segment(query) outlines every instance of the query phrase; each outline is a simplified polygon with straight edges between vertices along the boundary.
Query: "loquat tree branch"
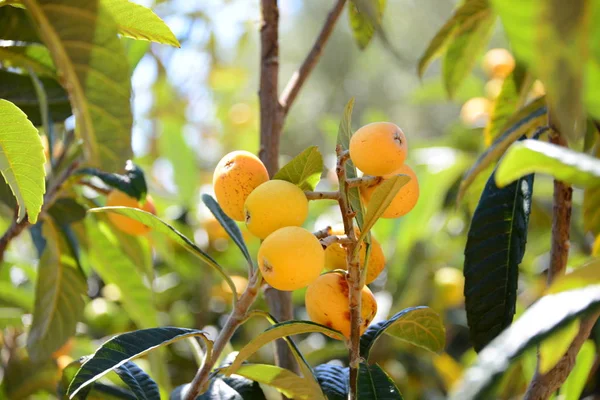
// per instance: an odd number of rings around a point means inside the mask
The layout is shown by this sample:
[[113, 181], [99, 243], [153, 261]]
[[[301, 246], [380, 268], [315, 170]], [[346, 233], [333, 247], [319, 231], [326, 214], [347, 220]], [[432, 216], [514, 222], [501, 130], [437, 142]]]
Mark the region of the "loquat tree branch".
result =
[[315, 67], [319, 60], [326, 44], [333, 31], [336, 23], [343, 11], [346, 0], [336, 0], [336, 3], [329, 13], [323, 26], [312, 48], [298, 70], [293, 75], [281, 95], [279, 100], [284, 116], [287, 114], [298, 94], [308, 77]]
[[347, 179], [347, 184], [349, 188], [360, 187], [370, 187], [376, 185], [382, 181], [384, 177], [376, 176], [371, 176], [367, 175], [362, 177], [352, 178]]
[[313, 233], [317, 239], [323, 239], [331, 235], [332, 235], [332, 228], [331, 226], [327, 226], [327, 227]]
[[345, 235], [332, 235], [327, 237], [320, 239], [321, 244], [325, 249], [330, 246], [337, 243], [339, 244], [346, 245], [350, 245], [353, 241]]
[[339, 192], [326, 192], [310, 191], [306, 191], [304, 192], [308, 200], [338, 200], [339, 196]]

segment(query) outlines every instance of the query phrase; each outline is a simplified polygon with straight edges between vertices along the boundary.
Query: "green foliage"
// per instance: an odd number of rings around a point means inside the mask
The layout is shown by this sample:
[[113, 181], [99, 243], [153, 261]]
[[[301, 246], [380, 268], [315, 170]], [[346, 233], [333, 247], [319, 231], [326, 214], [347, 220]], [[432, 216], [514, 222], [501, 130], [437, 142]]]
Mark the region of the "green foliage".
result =
[[83, 168], [75, 172], [76, 175], [88, 175], [96, 177], [110, 187], [117, 189], [138, 200], [144, 201], [147, 193], [147, 187], [144, 173], [141, 168], [129, 160], [125, 163], [125, 174], [111, 173], [106, 172], [93, 168]]
[[361, 363], [358, 372], [358, 398], [361, 399], [386, 400], [402, 400], [403, 397], [391, 378], [378, 364], [370, 365], [366, 363]]
[[[211, 380], [207, 391], [195, 398], [198, 400], [237, 400], [241, 399], [248, 400], [267, 400], [259, 384], [243, 377], [239, 376], [225, 377], [218, 376]], [[170, 395], [168, 400], [184, 400], [188, 384], [177, 387]]]
[[274, 387], [277, 390], [288, 398], [311, 399], [318, 397], [320, 395], [312, 391], [310, 386], [307, 385], [305, 379], [288, 370], [276, 366], [264, 364], [245, 364], [236, 369], [235, 374], [249, 379], [253, 381]]
[[45, 185], [44, 155], [41, 141], [37, 131], [24, 113], [11, 102], [0, 99], [0, 118], [3, 122], [0, 128], [0, 169], [4, 178], [9, 185], [13, 194], [17, 200], [19, 207], [18, 221], [22, 221], [26, 214], [30, 223], [35, 223], [42, 207]]
[[333, 364], [322, 364], [315, 367], [314, 372], [319, 384], [321, 387], [328, 400], [347, 400], [349, 389], [349, 368]]
[[[586, 231], [590, 231], [596, 234], [600, 233], [600, 186], [596, 187], [586, 187], [584, 191], [583, 208], [583, 214], [584, 228]], [[597, 161], [600, 157], [600, 146], [596, 146], [595, 154]]]
[[582, 153], [549, 143], [533, 140], [526, 140], [514, 144], [509, 148], [498, 167], [496, 177], [496, 183], [500, 186], [504, 186], [525, 175], [536, 172], [549, 174], [559, 180], [583, 187], [592, 187], [600, 185], [600, 160]]
[[450, 399], [463, 400], [486, 398], [493, 386], [514, 360], [525, 351], [534, 346], [557, 330], [579, 317], [583, 314], [597, 309], [600, 304], [600, 285], [591, 285], [584, 288], [567, 291], [543, 297], [523, 313], [520, 318], [482, 350], [477, 361], [466, 373], [461, 384], [453, 393]]
[[534, 179], [533, 175], [529, 175], [501, 189], [495, 185], [495, 171], [488, 180], [472, 219], [465, 248], [464, 274], [465, 278], [465, 305], [471, 337], [475, 350], [479, 351], [511, 323], [516, 310], [516, 306], [519, 266], [525, 253]]
[[417, 307], [408, 308], [397, 313], [387, 320], [382, 321], [369, 327], [360, 339], [360, 343], [361, 355], [367, 359], [371, 349], [379, 337], [384, 333], [408, 343], [433, 352], [441, 352], [445, 346], [445, 328], [439, 315], [433, 310], [427, 307], [421, 306]]
[[[27, 9], [49, 49], [55, 63], [67, 83], [67, 88], [77, 121], [76, 132], [82, 138], [87, 159], [93, 165], [107, 171], [113, 170], [116, 165], [123, 165], [127, 159], [131, 159], [131, 134], [132, 118], [129, 103], [131, 95], [131, 85], [128, 65], [123, 48], [117, 37], [117, 27], [110, 14], [103, 5], [97, 2], [76, 2], [65, 0], [24, 0]], [[85, 18], [89, 22], [81, 24], [81, 18]]]
[[164, 327], [140, 330], [126, 333], [116, 336], [103, 343], [101, 347], [82, 365], [73, 378], [68, 389], [69, 398], [73, 398], [78, 392], [105, 375], [131, 360], [142, 356], [160, 347], [188, 338], [199, 337], [210, 347], [205, 332], [199, 330], [173, 327]]
[[569, 376], [565, 381], [560, 390], [560, 395], [563, 396], [564, 400], [576, 400], [580, 399], [594, 362], [596, 348], [592, 341], [587, 340], [582, 346], [576, 358], [574, 367]]
[[0, 7], [0, 39], [25, 42], [41, 42], [35, 28], [24, 9], [10, 6]]
[[138, 400], [160, 400], [160, 393], [156, 384], [145, 372], [132, 361], [128, 361], [116, 368], [115, 371], [123, 381], [133, 392]]
[[273, 179], [285, 180], [298, 186], [304, 191], [314, 190], [321, 177], [324, 168], [322, 155], [319, 151], [317, 146], [311, 146], [295, 157], [278, 171], [273, 177]]
[[387, 0], [367, 0], [363, 1], [348, 1], [348, 12], [350, 23], [355, 41], [360, 49], [364, 50], [368, 46], [375, 32], [375, 27], [372, 20], [374, 15], [376, 19], [376, 25], [382, 24], [381, 23]]
[[56, 71], [50, 54], [45, 46], [34, 44], [27, 45], [0, 46], [0, 58], [5, 65], [15, 68], [30, 69], [37, 74], [41, 76], [56, 77]]

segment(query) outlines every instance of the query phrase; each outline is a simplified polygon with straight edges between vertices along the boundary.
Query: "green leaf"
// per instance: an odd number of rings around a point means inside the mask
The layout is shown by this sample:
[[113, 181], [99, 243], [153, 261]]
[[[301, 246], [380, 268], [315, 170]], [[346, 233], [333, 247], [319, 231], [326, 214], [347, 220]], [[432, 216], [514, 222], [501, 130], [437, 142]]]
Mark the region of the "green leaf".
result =
[[23, 324], [22, 319], [23, 313], [23, 309], [19, 308], [0, 307], [0, 329], [4, 329], [8, 327], [22, 328]]
[[0, 39], [22, 42], [41, 42], [34, 26], [29, 18], [25, 9], [9, 6], [0, 7]]
[[600, 160], [583, 153], [553, 144], [534, 140], [526, 140], [513, 144], [507, 151], [497, 168], [496, 183], [500, 186], [504, 186], [525, 175], [533, 173], [548, 173], [558, 180], [566, 182], [583, 187], [592, 187], [600, 185]]
[[21, 314], [23, 311], [28, 312], [32, 312], [34, 303], [33, 293], [21, 287], [14, 286], [11, 282], [5, 281], [0, 281], [0, 301], [4, 305], [8, 305], [18, 307], [21, 309]]
[[492, 144], [488, 149], [479, 156], [475, 163], [466, 173], [460, 185], [459, 192], [457, 196], [457, 202], [459, 204], [469, 186], [473, 183], [478, 174], [500, 158], [509, 147], [513, 143], [524, 135], [529, 136], [539, 128], [546, 126], [547, 122], [547, 111], [544, 98], [542, 98], [533, 102], [516, 113], [507, 126], [509, 126]]
[[271, 386], [287, 397], [297, 399], [313, 399], [320, 394], [314, 393], [306, 382], [306, 378], [300, 377], [291, 371], [274, 365], [258, 364], [244, 364], [236, 370], [235, 374], [260, 383]]
[[82, 220], [86, 215], [87, 210], [73, 198], [65, 197], [56, 200], [48, 210], [48, 214], [55, 220], [58, 225], [67, 225]]
[[157, 385], [148, 374], [139, 367], [133, 361], [128, 361], [116, 368], [115, 371], [123, 381], [132, 391], [138, 400], [160, 400], [160, 393]]
[[371, 365], [363, 362], [359, 364], [358, 377], [358, 382], [357, 386], [358, 395], [358, 399], [383, 400], [402, 400], [403, 398], [399, 390], [389, 375], [377, 364]]
[[45, 158], [40, 137], [37, 130], [22, 111], [12, 103], [6, 100], [0, 99], [0, 119], [3, 123], [0, 127], [0, 171], [8, 184], [19, 205], [19, 210], [17, 219], [18, 223], [27, 215], [30, 223], [35, 224], [42, 207], [45, 190], [45, 171], [44, 166]]
[[570, 323], [559, 329], [547, 338], [542, 341], [539, 347], [539, 371], [541, 374], [545, 374], [553, 368], [560, 360], [567, 351], [578, 333], [580, 328], [580, 324], [579, 320], [575, 320], [570, 322]]
[[471, 0], [466, 2], [472, 7], [474, 15], [478, 15], [476, 19], [469, 19], [468, 23], [463, 23], [454, 30], [454, 36], [448, 46], [443, 61], [442, 72], [446, 89], [448, 93], [449, 97], [453, 97], [464, 80], [469, 74], [474, 66], [482, 50], [487, 43], [493, 31], [495, 18], [490, 9], [487, 0]]
[[596, 311], [600, 305], [600, 285], [590, 285], [585, 288], [567, 291], [556, 294], [544, 296], [523, 313], [521, 317], [505, 330], [480, 352], [478, 359], [474, 365], [466, 371], [461, 383], [450, 396], [450, 400], [466, 400], [490, 398], [490, 391], [501, 375], [506, 371], [513, 361], [527, 350], [534, 347], [544, 339], [560, 328], [586, 313]]
[[494, 101], [490, 114], [490, 119], [484, 129], [484, 134], [486, 145], [490, 145], [503, 131], [507, 129], [511, 118], [518, 109], [523, 100], [523, 96], [529, 85], [526, 85], [527, 75], [523, 67], [517, 64], [517, 65], [511, 74], [505, 78], [502, 84], [500, 92]]
[[457, 8], [453, 15], [441, 28], [430, 42], [426, 50], [419, 60], [418, 67], [418, 71], [419, 77], [422, 77], [429, 64], [438, 56], [445, 51], [449, 44], [454, 40], [457, 35], [463, 34], [470, 29], [481, 27], [482, 20], [489, 18], [490, 14], [489, 6], [487, 0], [467, 0], [461, 6]]
[[132, 158], [131, 137], [132, 117], [130, 107], [131, 87], [129, 70], [124, 50], [117, 36], [117, 26], [111, 15], [99, 1], [84, 2], [69, 0], [23, 0], [43, 39], [53, 57], [54, 62], [64, 79], [77, 122], [76, 132], [83, 142], [86, 159], [93, 165], [108, 171], [124, 164], [126, 160]]
[[287, 181], [299, 186], [301, 190], [310, 191], [314, 190], [321, 177], [324, 168], [322, 155], [319, 151], [317, 146], [311, 146], [295, 157], [275, 174], [272, 179], [277, 179]]
[[348, 398], [349, 386], [349, 368], [333, 364], [322, 364], [315, 367], [314, 372], [323, 392], [327, 397], [328, 400], [345, 400]]
[[240, 350], [236, 358], [229, 368], [223, 372], [229, 375], [234, 374], [242, 364], [246, 360], [263, 346], [272, 341], [288, 336], [306, 333], [318, 332], [335, 339], [340, 340], [345, 340], [345, 337], [339, 332], [320, 324], [308, 321], [286, 321], [272, 326], [253, 339]]
[[[337, 144], [345, 151], [349, 150], [349, 145], [350, 139], [353, 134], [351, 123], [352, 112], [355, 100], [351, 98], [345, 107], [343, 116], [339, 126], [337, 138]], [[355, 218], [358, 226], [361, 231], [364, 224], [364, 207], [362, 203], [360, 193], [358, 188], [350, 188], [348, 191], [348, 196], [351, 207], [356, 214]], [[356, 168], [351, 160], [349, 160], [345, 163], [346, 175], [348, 179], [357, 178], [357, 173]]]
[[31, 399], [36, 397], [37, 392], [46, 391], [50, 393], [55, 392], [56, 382], [56, 378], [59, 373], [55, 362], [49, 358], [40, 363], [35, 363], [21, 354], [11, 357], [7, 365], [3, 370], [4, 374], [3, 379], [3, 383], [0, 389], [0, 396], [3, 400], [24, 399]]
[[[596, 235], [600, 234], [600, 186], [596, 187], [586, 187], [584, 191], [583, 204], [583, 221], [585, 230], [593, 233]], [[597, 145], [595, 152], [596, 159], [600, 161], [600, 145]]]
[[33, 360], [43, 360], [49, 358], [52, 353], [60, 348], [76, 331], [76, 325], [81, 319], [85, 305], [84, 298], [87, 294], [87, 282], [80, 268], [77, 258], [62, 232], [58, 231], [52, 223], [46, 220], [42, 228], [47, 243], [40, 259], [35, 294], [35, 302], [32, 325], [27, 340], [28, 353]]
[[119, 33], [127, 37], [170, 45], [176, 47], [180, 47], [180, 44], [168, 26], [151, 9], [127, 0], [101, 0], [102, 4], [111, 14], [118, 26]]
[[4, 66], [9, 67], [26, 69], [30, 69], [40, 76], [56, 77], [56, 70], [53, 63], [48, 49], [44, 46], [36, 44], [30, 44], [28, 45], [0, 46], [0, 58]]
[[429, 307], [421, 306], [404, 309], [397, 313], [389, 319], [370, 326], [360, 338], [360, 344], [361, 356], [368, 359], [370, 350], [380, 336], [384, 333], [411, 344], [436, 353], [443, 351], [445, 344], [445, 328], [439, 315]]
[[[348, 3], [348, 13], [354, 38], [360, 49], [363, 50], [367, 47], [374, 35], [375, 29], [369, 16], [359, 9], [360, 4], [350, 0]], [[373, 6], [371, 6], [376, 12], [378, 23], [381, 23], [386, 4], [386, 0], [369, 0]]]
[[560, 389], [560, 398], [563, 400], [579, 400], [583, 391], [591, 370], [594, 364], [596, 350], [592, 340], [587, 340], [582, 346], [576, 358], [575, 364], [570, 374]]
[[588, 262], [572, 271], [564, 275], [558, 277], [552, 282], [551, 286], [546, 289], [546, 294], [555, 293], [584, 287], [590, 284], [600, 284], [600, 259], [594, 258]]
[[202, 194], [202, 200], [221, 225], [236, 244], [248, 262], [249, 266], [253, 268], [253, 262], [247, 247], [245, 243], [240, 229], [236, 222], [226, 215], [217, 202], [213, 197], [207, 194]]
[[[19, 74], [0, 70], [0, 97], [13, 103], [23, 111], [35, 126], [41, 126], [43, 121], [41, 117], [39, 100], [33, 82], [29, 76]], [[67, 94], [60, 84], [54, 80], [42, 77], [40, 80], [45, 90], [49, 110], [52, 120], [59, 122], [63, 121], [72, 114], [71, 108]]]
[[129, 160], [125, 165], [125, 174], [110, 173], [99, 170], [95, 168], [83, 168], [76, 171], [75, 174], [80, 175], [87, 175], [94, 176], [102, 180], [105, 184], [141, 201], [145, 199], [147, 192], [147, 187], [144, 172], [141, 168]]
[[202, 250], [189, 239], [174, 228], [154, 215], [136, 208], [122, 207], [103, 207], [99, 208], [90, 209], [89, 212], [112, 212], [126, 216], [142, 223], [150, 227], [155, 231], [164, 234], [192, 254], [199, 258], [217, 271], [228, 285], [232, 292], [234, 299], [237, 299], [236, 290], [235, 286], [228, 274], [223, 269], [214, 259]]
[[141, 41], [129, 38], [124, 37], [121, 39], [124, 45], [127, 56], [128, 62], [130, 67], [130, 71], [132, 75], [136, 68], [139, 63], [150, 48], [152, 43], [145, 41]]
[[396, 195], [401, 188], [410, 181], [411, 178], [407, 175], [396, 175], [386, 179], [376, 187], [372, 195], [367, 211], [358, 241], [360, 242], [364, 237], [366, 237], [370, 230], [385, 211]]
[[[196, 397], [196, 400], [267, 400], [259, 384], [240, 376], [236, 376], [226, 377], [219, 376], [210, 380], [210, 384], [208, 390], [204, 393]], [[176, 387], [169, 396], [169, 400], [185, 400], [185, 396], [190, 385], [187, 384]]]
[[488, 180], [472, 219], [465, 248], [464, 274], [465, 278], [465, 305], [470, 333], [475, 350], [479, 351], [511, 323], [515, 312], [518, 281], [518, 268], [525, 252], [534, 176], [529, 175], [501, 189], [495, 185], [495, 171]]
[[70, 384], [67, 393], [69, 398], [73, 398], [77, 393], [88, 385], [94, 382], [113, 370], [133, 359], [140, 357], [158, 348], [187, 338], [200, 337], [210, 347], [212, 342], [206, 337], [206, 333], [200, 330], [174, 327], [162, 327], [134, 331], [115, 336], [104, 343], [82, 366], [77, 372]]
[[158, 317], [154, 305], [152, 289], [145, 284], [143, 277], [129, 257], [124, 254], [117, 236], [113, 234], [108, 224], [98, 218], [87, 218], [85, 227], [89, 240], [90, 263], [93, 269], [102, 279], [106, 284], [111, 283], [117, 286], [123, 294], [121, 300], [123, 307], [129, 316], [139, 328], [150, 328], [158, 325]]

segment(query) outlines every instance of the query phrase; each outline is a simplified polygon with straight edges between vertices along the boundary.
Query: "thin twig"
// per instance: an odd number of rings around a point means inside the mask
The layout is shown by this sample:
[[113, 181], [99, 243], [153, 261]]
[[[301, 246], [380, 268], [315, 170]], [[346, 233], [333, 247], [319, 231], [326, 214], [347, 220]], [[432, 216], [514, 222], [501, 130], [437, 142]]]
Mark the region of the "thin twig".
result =
[[279, 102], [281, 105], [284, 116], [288, 113], [299, 92], [310, 74], [317, 64], [325, 46], [334, 29], [336, 23], [343, 11], [346, 0], [337, 0], [336, 3], [329, 13], [321, 30], [312, 48], [298, 70], [294, 74], [281, 94]]
[[327, 227], [313, 233], [317, 239], [323, 239], [331, 235], [332, 235], [332, 228], [331, 226], [327, 226]]
[[347, 179], [347, 184], [349, 188], [360, 187], [369, 187], [374, 186], [380, 183], [383, 179], [383, 177], [377, 176], [367, 176], [352, 178]]
[[308, 200], [335, 200], [337, 201], [339, 197], [339, 192], [329, 192], [309, 191], [305, 191], [305, 194]]
[[332, 235], [327, 237], [320, 240], [320, 242], [324, 249], [334, 244], [342, 244], [343, 246], [347, 246], [353, 243], [353, 242], [350, 238], [345, 235]]

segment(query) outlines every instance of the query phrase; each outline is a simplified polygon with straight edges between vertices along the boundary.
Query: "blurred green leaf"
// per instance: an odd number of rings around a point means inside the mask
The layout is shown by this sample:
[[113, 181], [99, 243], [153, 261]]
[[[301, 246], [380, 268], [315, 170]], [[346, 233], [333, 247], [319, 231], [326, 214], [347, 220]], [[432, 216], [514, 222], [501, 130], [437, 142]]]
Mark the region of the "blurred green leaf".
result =
[[370, 365], [362, 361], [359, 366], [358, 375], [358, 382], [357, 387], [359, 399], [386, 400], [402, 400], [403, 398], [391, 377], [377, 364]]
[[117, 286], [123, 295], [121, 299], [123, 307], [129, 316], [139, 328], [150, 328], [158, 325], [158, 318], [156, 309], [154, 305], [152, 289], [145, 284], [143, 277], [129, 257], [124, 254], [117, 236], [112, 233], [107, 223], [97, 218], [86, 218], [86, 230], [90, 243], [90, 262], [93, 269], [102, 279], [106, 283], [111, 283]]
[[320, 393], [314, 393], [306, 382], [306, 378], [301, 377], [291, 371], [274, 365], [258, 364], [244, 364], [235, 371], [235, 374], [266, 385], [272, 386], [285, 396], [289, 398], [308, 399], [312, 399], [319, 398]]
[[41, 76], [56, 77], [56, 70], [49, 52], [47, 48], [44, 46], [36, 44], [31, 44], [27, 45], [0, 46], [0, 57], [4, 66], [16, 68], [31, 69], [37, 74]]
[[0, 300], [2, 304], [6, 304], [17, 307], [21, 308], [21, 313], [26, 312], [32, 312], [34, 303], [34, 293], [22, 287], [18, 287], [14, 286], [11, 282], [4, 281], [0, 281]]
[[409, 182], [411, 178], [407, 175], [396, 175], [386, 179], [376, 187], [369, 202], [369, 205], [360, 234], [358, 241], [362, 241], [368, 234], [371, 229], [377, 221], [383, 214], [398, 192], [403, 186]]
[[77, 372], [70, 384], [67, 394], [71, 398], [88, 385], [96, 381], [111, 371], [131, 360], [142, 356], [158, 348], [187, 338], [200, 337], [210, 347], [211, 342], [206, 336], [204, 331], [193, 329], [170, 327], [162, 327], [139, 330], [122, 334], [114, 337], [103, 343], [101, 347], [85, 362]]
[[125, 50], [130, 68], [130, 72], [132, 75], [137, 66], [144, 56], [147, 53], [151, 46], [151, 43], [147, 41], [142, 41], [124, 37], [120, 40], [122, 40]]
[[123, 381], [132, 391], [138, 400], [160, 400], [160, 393], [157, 385], [150, 376], [132, 361], [128, 361], [115, 369], [115, 371]]
[[397, 313], [389, 319], [370, 326], [361, 337], [360, 344], [361, 356], [368, 359], [370, 350], [380, 336], [384, 333], [411, 344], [433, 352], [439, 352], [443, 350], [445, 346], [445, 328], [442, 320], [438, 314], [429, 307], [420, 306], [405, 309]]
[[474, 365], [467, 370], [460, 384], [455, 389], [449, 398], [452, 400], [467, 400], [489, 398], [490, 392], [494, 384], [517, 357], [560, 328], [587, 312], [591, 312], [600, 306], [600, 285], [590, 285], [584, 288], [544, 296], [523, 313], [521, 317], [505, 330], [480, 352], [478, 359]]
[[600, 259], [594, 258], [592, 260], [572, 271], [564, 275], [558, 277], [552, 282], [551, 286], [547, 289], [546, 293], [557, 293], [563, 291], [579, 288], [592, 284], [600, 284]]
[[29, 18], [25, 9], [9, 6], [0, 7], [0, 39], [24, 42], [41, 42], [34, 26]]
[[221, 225], [236, 244], [246, 259], [251, 269], [253, 269], [253, 262], [247, 247], [244, 241], [241, 231], [236, 222], [226, 215], [217, 202], [213, 197], [207, 194], [202, 194], [202, 200]]
[[299, 186], [301, 190], [310, 191], [314, 190], [320, 179], [324, 168], [322, 155], [319, 151], [317, 146], [311, 146], [295, 157], [275, 174], [272, 179], [277, 179], [287, 181]]
[[487, 150], [480, 155], [473, 166], [466, 172], [460, 185], [459, 192], [457, 196], [457, 203], [460, 203], [466, 191], [478, 174], [491, 164], [499, 159], [510, 146], [513, 143], [524, 135], [531, 136], [538, 128], [546, 126], [547, 122], [547, 111], [544, 98], [540, 98], [517, 112], [506, 126], [508, 126], [501, 135], [497, 137]]
[[64, 197], [56, 200], [48, 210], [48, 214], [55, 220], [58, 225], [68, 225], [81, 220], [85, 218], [87, 210], [73, 198], [68, 197]]
[[579, 320], [574, 320], [558, 330], [540, 343], [539, 350], [539, 371], [541, 374], [545, 374], [553, 368], [557, 364], [567, 351], [578, 333], [580, 328], [580, 324]]
[[168, 26], [151, 9], [127, 0], [101, 0], [102, 4], [113, 17], [118, 26], [119, 34], [136, 39], [166, 44], [176, 47], [180, 47], [180, 44]]
[[0, 118], [3, 122], [0, 128], [0, 172], [10, 187], [13, 194], [17, 200], [19, 207], [17, 222], [21, 221], [27, 215], [29, 222], [35, 225], [42, 206], [45, 190], [45, 171], [44, 167], [45, 159], [42, 143], [37, 130], [27, 118], [26, 114], [15, 105], [7, 100], [0, 99]]
[[[442, 79], [437, 78], [423, 80], [420, 85], [411, 93], [410, 97], [411, 103], [418, 105], [430, 105], [436, 103], [447, 104], [448, 98]], [[455, 102], [463, 103], [474, 97], [482, 97], [484, 94], [484, 84], [481, 79], [469, 74], [457, 89], [453, 99]]]
[[[476, 36], [477, 30], [480, 29], [484, 30], [482, 23], [487, 20], [490, 25], [494, 25], [490, 19], [490, 10], [487, 0], [466, 0], [454, 13], [452, 17], [445, 23], [430, 42], [426, 50], [419, 60], [418, 69], [419, 77], [422, 77], [426, 69], [433, 59], [443, 53], [446, 49], [455, 39], [457, 35], [462, 35], [463, 46], [466, 44], [463, 39], [467, 39], [471, 35]], [[461, 45], [456, 45], [455, 52], [459, 52]], [[473, 37], [474, 43], [478, 38]], [[474, 62], [471, 59], [469, 63]]]
[[80, 169], [75, 172], [76, 175], [90, 175], [98, 178], [107, 185], [120, 191], [140, 201], [144, 201], [147, 193], [147, 186], [144, 172], [139, 166], [128, 160], [125, 164], [125, 174], [111, 173], [105, 172], [95, 168], [84, 168]]
[[11, 327], [19, 329], [22, 328], [23, 322], [22, 323], [23, 310], [22, 308], [18, 308], [0, 307], [0, 329], [4, 329], [8, 327]]
[[338, 340], [345, 340], [344, 336], [337, 331], [320, 324], [308, 321], [287, 321], [271, 326], [253, 339], [241, 349], [233, 363], [223, 372], [229, 375], [234, 374], [242, 364], [246, 360], [263, 346], [277, 339], [297, 334], [317, 332]]
[[64, 236], [50, 221], [46, 219], [42, 227], [46, 245], [39, 262], [38, 276], [36, 281], [35, 300], [32, 325], [27, 340], [28, 353], [33, 360], [43, 360], [49, 358], [53, 352], [59, 349], [76, 331], [76, 325], [81, 319], [85, 304], [84, 299], [87, 294], [87, 286], [86, 279], [82, 272], [76, 255]]
[[[598, 234], [600, 233], [600, 186], [596, 187], [586, 187], [584, 191], [583, 204], [583, 222], [585, 230]], [[597, 145], [595, 152], [595, 156], [598, 161], [600, 161], [600, 145]]]
[[[370, 42], [374, 34], [375, 30], [370, 17], [363, 11], [359, 8], [360, 4], [353, 1], [348, 1], [348, 13], [354, 38], [360, 49], [364, 50]], [[386, 5], [387, 0], [366, 0], [371, 3], [371, 7], [376, 11], [377, 19], [380, 24], [381, 22]]]
[[42, 391], [54, 392], [58, 373], [59, 373], [56, 364], [53, 360], [48, 359], [38, 363], [32, 361], [22, 355], [17, 355], [10, 359], [4, 371], [3, 382], [0, 393], [5, 394], [7, 400], [24, 400], [34, 398], [35, 394]]
[[188, 251], [199, 258], [217, 271], [227, 284], [232, 291], [232, 295], [236, 298], [236, 289], [234, 284], [229, 276], [217, 262], [209, 255], [202, 250], [189, 239], [174, 228], [154, 215], [136, 208], [122, 207], [103, 207], [89, 210], [89, 212], [112, 212], [126, 216], [142, 223], [150, 227], [157, 232], [164, 234]]
[[496, 182], [500, 187], [504, 186], [525, 175], [533, 173], [547, 173], [559, 180], [583, 187], [600, 186], [600, 160], [583, 153], [553, 144], [534, 140], [525, 140], [513, 144], [508, 150], [498, 165], [496, 176]]
[[[29, 76], [0, 70], [0, 98], [13, 102], [18, 107], [23, 111], [35, 126], [42, 126], [42, 120], [40, 110], [40, 104], [32, 81]], [[40, 78], [45, 91], [49, 110], [52, 120], [59, 122], [63, 121], [72, 114], [71, 107], [67, 94], [60, 84], [52, 79], [44, 78]]]
[[562, 400], [579, 400], [594, 364], [595, 355], [596, 351], [595, 346], [591, 340], [585, 341], [576, 357], [575, 364], [571, 372], [560, 389], [560, 395]]
[[[131, 138], [132, 117], [130, 108], [131, 86], [129, 70], [124, 50], [117, 36], [117, 26], [110, 14], [102, 4], [96, 1], [90, 2], [73, 2], [66, 0], [23, 0], [31, 17], [35, 23], [41, 36], [48, 47], [55, 63], [64, 79], [77, 121], [76, 134], [83, 139], [84, 150], [88, 162], [106, 171], [113, 170], [132, 157]], [[81, 23], [82, 14], [87, 23]]]

